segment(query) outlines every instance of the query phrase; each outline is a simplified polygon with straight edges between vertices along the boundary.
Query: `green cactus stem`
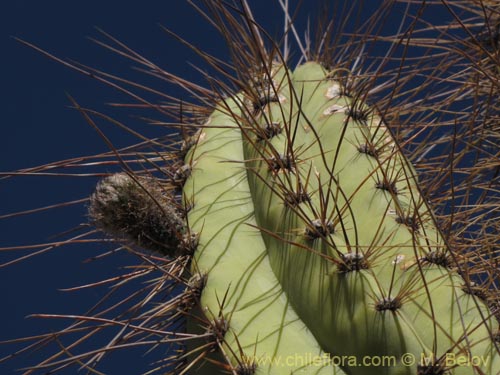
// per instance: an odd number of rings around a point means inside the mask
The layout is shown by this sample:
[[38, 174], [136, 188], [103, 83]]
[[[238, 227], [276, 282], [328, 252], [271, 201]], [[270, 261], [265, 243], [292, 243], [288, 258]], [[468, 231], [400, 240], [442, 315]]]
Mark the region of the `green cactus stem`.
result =
[[[339, 83], [320, 64], [309, 62], [290, 72], [283, 65], [275, 64], [259, 82], [264, 86], [255, 88], [255, 95], [237, 96], [225, 102], [226, 110], [217, 109], [204, 127], [202, 140], [195, 147], [196, 156], [188, 155], [194, 164], [193, 173], [184, 188], [184, 194], [195, 202], [188, 219], [196, 232], [201, 232], [201, 245], [194, 257], [196, 267], [208, 273], [208, 283], [200, 302], [214, 315], [223, 290], [228, 290], [225, 302], [240, 299], [241, 269], [236, 266], [242, 261], [249, 267], [267, 251], [271, 265], [294, 309], [325, 351], [332, 356], [355, 357], [359, 365], [366, 357], [394, 356], [395, 362], [388, 366], [362, 366], [344, 368], [349, 374], [403, 374], [451, 372], [455, 374], [469, 374], [470, 367], [453, 368], [447, 361], [450, 356], [483, 358], [484, 362], [476, 369], [489, 373], [500, 366], [492, 336], [499, 324], [490, 316], [489, 307], [462, 289], [464, 281], [455, 270], [453, 258], [435, 225], [433, 215], [419, 192], [414, 169], [397, 148], [393, 137], [375, 110], [338, 93]], [[246, 349], [263, 327], [252, 328], [249, 342], [239, 319], [239, 309], [231, 304], [224, 314], [232, 316], [229, 327]], [[256, 288], [249, 275], [247, 286], [257, 294], [250, 297], [256, 299], [269, 293]], [[255, 231], [256, 223], [240, 221], [254, 212], [260, 231]], [[404, 355], [410, 353], [418, 360], [411, 366], [404, 362]], [[269, 356], [269, 349], [259, 343], [256, 349]], [[251, 224], [241, 234], [232, 227]], [[249, 324], [257, 322], [260, 315], [254, 312]]]
[[[200, 306], [207, 320], [225, 319], [226, 325], [217, 344], [225, 357], [229, 358], [230, 370], [240, 373], [259, 374], [344, 374], [341, 370], [329, 365], [328, 359], [307, 327], [296, 315], [271, 268], [261, 233], [256, 226], [253, 203], [248, 183], [243, 150], [242, 135], [237, 117], [239, 100], [229, 99], [217, 107], [201, 131], [200, 140], [186, 156], [186, 160], [192, 160], [193, 166], [191, 175], [186, 181], [183, 191], [185, 199], [193, 202], [188, 217], [191, 229], [199, 234], [199, 244], [193, 259], [192, 267], [194, 272], [198, 270], [207, 274], [207, 279], [200, 301]], [[253, 364], [252, 371], [242, 372], [245, 360]]]
[[[99, 43], [126, 57], [152, 75], [185, 89], [191, 99], [174, 99], [169, 94], [45, 54], [132, 97], [135, 102], [114, 106], [153, 110], [163, 118], [150, 122], [176, 130], [178, 134], [150, 140], [118, 121], [113, 122], [142, 140], [134, 147], [118, 149], [99, 131], [113, 153], [99, 154], [101, 162], [68, 161], [66, 167], [122, 165], [122, 171], [96, 171], [95, 176], [108, 175], [99, 182], [87, 205], [91, 228], [67, 241], [119, 243], [108, 255], [120, 250], [141, 260], [122, 274], [80, 287], [112, 285], [112, 291], [85, 315], [71, 316], [72, 323], [64, 330], [35, 337], [30, 349], [56, 343], [58, 351], [33, 369], [52, 373], [73, 364], [95, 372], [103, 357], [114, 350], [147, 347], [153, 351], [168, 345], [168, 354], [145, 373], [263, 375], [500, 375], [499, 209], [498, 86], [498, 7], [494, 1], [381, 1], [365, 21], [357, 19], [369, 2], [342, 8], [319, 23], [316, 37], [299, 38], [288, 1], [278, 1], [286, 18], [282, 41], [275, 41], [255, 20], [248, 1], [205, 0], [197, 9], [225, 37], [229, 58], [216, 58], [190, 45], [208, 65], [201, 69], [209, 85], [207, 89], [167, 72], [108, 35], [108, 42]], [[116, 328], [108, 342], [95, 350], [81, 349], [80, 345], [109, 328]], [[438, 6], [451, 17], [444, 25], [425, 19], [427, 7]], [[387, 36], [384, 28], [397, 13], [399, 2], [407, 3], [401, 23]], [[73, 104], [95, 129], [94, 117], [109, 120], [106, 116]], [[117, 302], [111, 298], [123, 285], [141, 285]], [[16, 174], [50, 170], [54, 164]], [[98, 231], [104, 232], [104, 241], [93, 237]], [[297, 46], [298, 56], [289, 51], [291, 44]], [[66, 336], [80, 335], [67, 345]], [[133, 90], [146, 90], [145, 99]], [[110, 154], [117, 157], [116, 163], [109, 163]], [[159, 94], [158, 105], [149, 98]]]
[[[444, 363], [447, 356], [480, 356], [486, 360], [480, 370], [490, 374], [500, 367], [499, 359], [491, 333], [498, 331], [498, 324], [485, 304], [462, 289], [464, 281], [455, 270], [453, 258], [435, 225], [433, 215], [419, 192], [414, 170], [396, 146], [394, 139], [375, 110], [348, 97], [337, 94], [338, 83], [319, 64], [310, 62], [299, 67], [286, 78], [279, 67], [271, 72], [273, 85], [267, 89], [283, 99], [270, 103], [241, 127], [257, 134], [271, 122], [281, 122], [285, 131], [281, 134], [261, 142], [248, 133], [245, 151], [249, 161], [248, 173], [258, 223], [261, 227], [272, 266], [293, 306], [326, 351], [333, 354], [346, 356], [355, 355], [361, 364], [363, 357], [394, 355], [398, 363], [389, 367], [352, 368], [346, 371], [355, 374], [415, 374], [418, 368], [399, 362], [404, 353], [412, 353], [416, 358], [433, 357], [435, 366], [451, 371]], [[290, 205], [283, 197], [296, 196], [306, 191], [308, 199]], [[452, 369], [454, 374], [467, 374], [472, 370], [465, 368]], [[284, 155], [277, 161], [273, 155]]]

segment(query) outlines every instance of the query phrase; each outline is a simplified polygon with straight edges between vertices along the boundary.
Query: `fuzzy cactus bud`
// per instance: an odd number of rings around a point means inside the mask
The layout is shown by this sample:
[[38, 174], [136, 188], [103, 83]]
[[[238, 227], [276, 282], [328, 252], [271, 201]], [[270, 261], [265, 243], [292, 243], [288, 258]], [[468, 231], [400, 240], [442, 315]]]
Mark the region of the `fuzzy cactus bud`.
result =
[[141, 247], [174, 257], [182, 254], [192, 241], [191, 236], [187, 235], [185, 225], [178, 212], [169, 193], [158, 185], [144, 178], [134, 178], [124, 173], [116, 173], [100, 181], [90, 199], [89, 215], [94, 225], [101, 230], [110, 235], [128, 240]]

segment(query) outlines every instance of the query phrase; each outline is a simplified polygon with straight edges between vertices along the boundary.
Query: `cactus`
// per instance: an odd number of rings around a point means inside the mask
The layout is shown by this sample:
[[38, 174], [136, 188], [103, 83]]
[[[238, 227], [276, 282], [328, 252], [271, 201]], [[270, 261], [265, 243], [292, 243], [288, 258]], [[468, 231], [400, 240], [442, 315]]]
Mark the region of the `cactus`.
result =
[[[167, 113], [178, 104], [190, 117], [173, 124], [182, 130], [183, 139], [167, 144], [151, 141], [156, 150], [144, 158], [144, 171], [133, 170], [118, 152], [124, 170], [102, 179], [90, 198], [88, 210], [91, 224], [144, 261], [141, 267], [116, 281], [117, 285], [145, 274], [153, 278], [140, 302], [113, 320], [97, 315], [79, 318], [63, 333], [83, 331], [83, 341], [107, 325], [118, 325], [122, 332], [101, 349], [78, 355], [71, 354], [78, 340], [34, 368], [59, 368], [75, 363], [93, 369], [107, 352], [129, 344], [170, 345], [171, 354], [152, 370], [172, 373], [293, 374], [420, 374], [500, 374], [498, 271], [498, 143], [496, 119], [498, 20], [495, 2], [468, 1], [442, 2], [451, 19], [446, 27], [435, 26], [434, 39], [421, 37], [417, 29], [426, 30], [425, 7], [407, 5], [406, 13], [416, 15], [389, 37], [371, 34], [388, 18], [395, 4], [385, 1], [363, 27], [367, 32], [351, 34], [351, 40], [330, 39], [336, 25], [323, 21], [313, 47], [294, 37], [301, 54], [297, 62], [291, 62], [288, 36], [297, 34], [290, 11], [283, 2], [287, 24], [282, 50], [258, 25], [247, 2], [238, 5], [206, 0], [204, 10], [227, 40], [235, 76], [227, 74], [227, 63], [201, 53], [207, 63], [229, 81], [209, 79], [210, 91], [163, 71], [125, 48], [125, 53], [155, 73], [193, 93], [200, 103], [174, 102], [165, 107]], [[385, 42], [390, 44], [384, 56], [368, 56], [366, 50]], [[425, 50], [414, 62], [407, 49]], [[52, 336], [37, 337], [37, 345], [44, 345]], [[97, 74], [98, 79], [109, 84], [108, 76]], [[73, 103], [90, 120], [90, 112]], [[396, 46], [406, 46], [402, 56]], [[169, 300], [155, 301], [167, 293]], [[355, 13], [356, 4], [344, 14]]]

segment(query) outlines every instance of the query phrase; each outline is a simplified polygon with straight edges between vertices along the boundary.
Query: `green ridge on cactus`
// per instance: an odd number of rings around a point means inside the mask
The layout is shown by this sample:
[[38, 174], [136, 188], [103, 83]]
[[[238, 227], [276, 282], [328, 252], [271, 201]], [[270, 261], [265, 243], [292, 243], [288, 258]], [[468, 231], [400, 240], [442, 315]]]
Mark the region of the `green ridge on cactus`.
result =
[[[233, 371], [243, 374], [243, 370], [238, 368], [238, 362], [243, 360], [238, 345], [246, 356], [256, 364], [255, 374], [321, 374], [342, 375], [343, 371], [326, 363], [322, 350], [313, 336], [291, 308], [283, 291], [270, 266], [262, 236], [257, 228], [253, 213], [254, 208], [249, 188], [243, 156], [242, 136], [237, 123], [238, 101], [229, 100], [216, 109], [203, 129], [198, 142], [186, 156], [185, 160], [193, 163], [192, 173], [185, 183], [183, 193], [185, 200], [194, 204], [187, 218], [192, 231], [199, 234], [199, 244], [192, 263], [193, 272], [207, 272], [207, 282], [203, 290], [200, 305], [207, 320], [212, 320], [220, 317], [220, 311], [228, 322], [228, 329], [224, 336], [223, 351], [234, 366]], [[196, 369], [195, 373], [213, 373], [221, 369]]]
[[[417, 374], [417, 363], [407, 366], [399, 361], [405, 353], [412, 353], [420, 364], [419, 372], [434, 374], [449, 368], [444, 356], [481, 356], [483, 362], [477, 367], [486, 373], [492, 373], [500, 364], [490, 333], [497, 331], [497, 324], [484, 304], [462, 290], [463, 280], [448, 264], [433, 264], [435, 258], [450, 259], [445, 244], [435, 227], [432, 215], [417, 188], [414, 170], [395, 145], [391, 135], [374, 109], [363, 103], [363, 98], [356, 99], [339, 94], [338, 83], [318, 63], [308, 63], [299, 67], [293, 74], [286, 75], [283, 67], [276, 66], [267, 80], [268, 102], [257, 111], [250, 106], [242, 129], [246, 129], [245, 155], [257, 222], [261, 227], [272, 266], [297, 313], [316, 337], [324, 350], [335, 355], [355, 356], [361, 361], [366, 356], [393, 355], [399, 362], [390, 366], [363, 366], [346, 369], [349, 374]], [[276, 121], [285, 129], [279, 134], [264, 140], [255, 136]], [[470, 365], [453, 368], [451, 374], [470, 374]], [[308, 196], [301, 201], [290, 204], [285, 197], [304, 196], [304, 191]], [[263, 92], [263, 87], [256, 87], [254, 91]]]

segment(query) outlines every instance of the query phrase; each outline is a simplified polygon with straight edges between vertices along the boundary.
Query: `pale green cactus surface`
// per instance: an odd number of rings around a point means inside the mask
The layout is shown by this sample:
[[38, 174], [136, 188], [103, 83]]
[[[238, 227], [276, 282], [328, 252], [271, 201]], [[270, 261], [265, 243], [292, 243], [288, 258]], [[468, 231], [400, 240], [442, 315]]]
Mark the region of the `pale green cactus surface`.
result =
[[[208, 276], [200, 304], [209, 318], [216, 319], [222, 315], [227, 322], [223, 348], [226, 355], [240, 355], [236, 347], [266, 364], [255, 368], [257, 373], [343, 373], [333, 366], [318, 367], [318, 358], [324, 358], [323, 351], [342, 358], [355, 357], [359, 365], [364, 358], [393, 356], [395, 362], [388, 366], [344, 366], [347, 374], [416, 374], [418, 365], [401, 362], [405, 355], [413, 354], [423, 368], [439, 367], [437, 359], [446, 356], [482, 358], [481, 370], [488, 374], [500, 366], [490, 332], [498, 330], [496, 319], [489, 317], [488, 307], [463, 290], [463, 280], [451, 267], [453, 260], [436, 228], [432, 214], [417, 187], [415, 171], [398, 149], [390, 133], [375, 110], [342, 94], [333, 73], [310, 61], [292, 72], [278, 64], [260, 74], [253, 83], [259, 102], [242, 94], [221, 102], [198, 135], [198, 141], [186, 158], [192, 165], [192, 171], [184, 186], [184, 198], [193, 204], [188, 217], [191, 229], [199, 235], [199, 245], [194, 256], [196, 268]], [[294, 355], [317, 359], [315, 363], [283, 366], [284, 358]], [[453, 370], [453, 374], [469, 374], [471, 367], [463, 366]]]

